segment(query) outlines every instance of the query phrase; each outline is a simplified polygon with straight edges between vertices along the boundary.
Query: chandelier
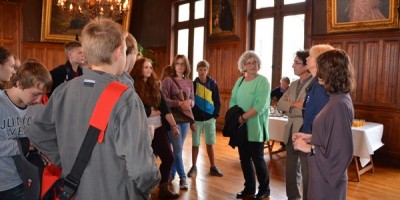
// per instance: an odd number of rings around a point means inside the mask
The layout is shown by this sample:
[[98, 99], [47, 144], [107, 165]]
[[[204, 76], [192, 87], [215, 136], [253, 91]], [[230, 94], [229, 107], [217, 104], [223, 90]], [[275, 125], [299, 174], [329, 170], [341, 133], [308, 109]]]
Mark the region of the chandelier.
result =
[[97, 17], [102, 17], [109, 18], [115, 21], [119, 21], [123, 19], [126, 15], [128, 11], [129, 7], [129, 0], [57, 0], [57, 6], [62, 14], [72, 19], [85, 18], [93, 19]]

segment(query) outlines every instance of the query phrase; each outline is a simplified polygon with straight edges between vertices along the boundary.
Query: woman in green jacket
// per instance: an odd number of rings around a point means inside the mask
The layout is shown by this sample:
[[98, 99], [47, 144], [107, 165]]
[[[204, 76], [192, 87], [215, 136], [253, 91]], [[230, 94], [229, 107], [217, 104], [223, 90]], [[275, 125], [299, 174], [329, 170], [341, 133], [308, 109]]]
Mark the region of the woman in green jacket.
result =
[[255, 52], [251, 51], [247, 51], [240, 56], [238, 63], [238, 69], [245, 75], [237, 80], [233, 89], [229, 107], [232, 107], [236, 105], [242, 108], [246, 112], [238, 118], [240, 124], [246, 123], [247, 127], [247, 140], [240, 143], [242, 144], [238, 146], [241, 165], [245, 181], [244, 186], [245, 186], [244, 190], [238, 193], [236, 197], [239, 198], [243, 198], [255, 194], [256, 184], [253, 163], [256, 170], [257, 179], [259, 183], [259, 188], [258, 193], [253, 197], [256, 199], [262, 199], [270, 195], [269, 178], [267, 167], [264, 158], [264, 142], [269, 139], [268, 132], [268, 113], [270, 102], [270, 84], [266, 77], [263, 76], [257, 73], [260, 70], [261, 60]]

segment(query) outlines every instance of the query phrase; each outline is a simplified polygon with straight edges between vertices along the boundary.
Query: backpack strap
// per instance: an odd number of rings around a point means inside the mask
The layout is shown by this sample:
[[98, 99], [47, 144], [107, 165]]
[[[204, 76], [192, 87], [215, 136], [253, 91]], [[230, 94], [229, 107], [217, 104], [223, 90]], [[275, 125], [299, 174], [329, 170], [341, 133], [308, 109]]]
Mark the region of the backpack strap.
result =
[[75, 193], [78, 187], [81, 178], [91, 156], [93, 150], [97, 142], [102, 143], [104, 138], [104, 133], [106, 129], [111, 112], [115, 104], [123, 93], [128, 89], [128, 86], [118, 82], [113, 81], [106, 87], [100, 96], [97, 102], [89, 122], [89, 127], [83, 142], [81, 146], [76, 159], [70, 172], [66, 177], [64, 183], [64, 191], [60, 195], [59, 199], [64, 200], [71, 199]]
[[240, 82], [238, 87], [240, 87], [245, 77], [243, 76]]
[[97, 142], [102, 143], [104, 139], [104, 135], [108, 122], [113, 107], [118, 100], [119, 98], [126, 89], [129, 87], [121, 83], [115, 81], [110, 83], [102, 93], [100, 97], [97, 102], [88, 125], [95, 127], [101, 131]]

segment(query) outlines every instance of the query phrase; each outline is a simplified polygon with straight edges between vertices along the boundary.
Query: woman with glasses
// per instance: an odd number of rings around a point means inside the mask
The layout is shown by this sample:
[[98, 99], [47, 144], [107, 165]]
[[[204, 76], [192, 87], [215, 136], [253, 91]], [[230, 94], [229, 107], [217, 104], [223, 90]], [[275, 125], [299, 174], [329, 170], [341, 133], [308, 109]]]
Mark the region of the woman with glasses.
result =
[[[194, 96], [193, 83], [189, 76], [191, 69], [190, 63], [186, 56], [182, 55], [177, 55], [174, 59], [172, 65], [172, 76], [166, 78], [162, 80], [162, 84], [161, 89], [163, 94], [166, 98], [167, 105], [170, 107], [179, 107], [183, 110], [190, 110], [194, 105]], [[184, 143], [190, 124], [188, 123], [177, 123], [178, 128], [180, 133], [179, 137], [174, 138], [172, 131], [169, 131], [169, 137], [172, 143], [174, 156], [174, 162], [171, 170], [170, 177], [171, 182], [174, 178], [176, 173], [178, 173], [180, 180], [180, 189], [187, 190], [188, 186], [186, 180], [186, 176], [183, 164], [182, 152]], [[180, 93], [180, 88], [181, 88], [186, 95], [187, 95], [188, 99], [183, 101], [176, 98]], [[175, 81], [179, 84], [179, 88], [176, 84]]]
[[241, 166], [245, 181], [243, 191], [237, 193], [236, 198], [240, 199], [255, 195], [256, 187], [255, 172], [259, 183], [258, 192], [254, 197], [256, 199], [262, 199], [270, 195], [269, 178], [267, 167], [264, 158], [264, 142], [269, 139], [268, 130], [268, 113], [270, 102], [270, 84], [266, 77], [258, 74], [261, 65], [261, 61], [258, 55], [252, 51], [247, 51], [240, 56], [238, 63], [238, 70], [245, 75], [239, 78], [236, 82], [233, 89], [229, 105], [230, 108], [237, 106], [241, 108], [244, 112], [239, 118], [239, 124], [243, 125], [246, 124], [247, 130], [247, 136], [243, 137], [242, 141], [238, 142], [238, 148]]

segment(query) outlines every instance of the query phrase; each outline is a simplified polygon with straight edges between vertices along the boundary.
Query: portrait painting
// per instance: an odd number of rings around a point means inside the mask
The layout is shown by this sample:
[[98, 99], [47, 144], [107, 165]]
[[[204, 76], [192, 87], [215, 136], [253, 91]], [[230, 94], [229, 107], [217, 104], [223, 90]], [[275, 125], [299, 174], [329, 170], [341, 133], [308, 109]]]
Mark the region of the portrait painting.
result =
[[236, 39], [238, 38], [236, 33], [237, 29], [237, 25], [238, 1], [236, 0], [210, 0], [209, 23], [209, 38], [216, 40], [223, 40]]
[[[43, 0], [42, 11], [41, 41], [46, 42], [58, 42], [63, 43], [67, 41], [73, 41], [79, 37], [82, 29], [89, 21], [91, 19], [87, 17], [73, 18], [68, 15], [67, 12], [63, 12], [62, 9], [57, 6], [57, 0]], [[128, 30], [129, 26], [129, 22], [131, 11], [130, 7], [126, 16], [121, 20], [116, 22], [121, 24]]]
[[369, 31], [387, 29], [394, 29], [399, 27], [398, 22], [398, 0], [328, 0], [327, 7], [327, 29], [329, 33], [336, 32], [363, 31]]

